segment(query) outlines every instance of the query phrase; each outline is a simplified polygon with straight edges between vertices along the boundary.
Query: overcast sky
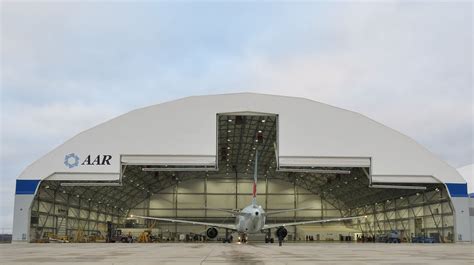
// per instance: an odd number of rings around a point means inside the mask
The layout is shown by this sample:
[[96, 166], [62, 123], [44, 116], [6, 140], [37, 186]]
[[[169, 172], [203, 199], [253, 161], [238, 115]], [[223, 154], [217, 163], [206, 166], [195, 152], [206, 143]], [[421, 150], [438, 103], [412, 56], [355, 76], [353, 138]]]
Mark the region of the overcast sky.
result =
[[471, 2], [443, 3], [360, 3], [333, 3], [323, 2], [299, 4], [269, 3], [234, 3], [230, 4], [206, 3], [114, 3], [108, 2], [68, 3], [15, 3], [2, 1], [1, 12], [1, 182], [0, 228], [11, 228], [15, 179], [26, 166], [69, 138], [90, 127], [133, 109], [186, 96], [247, 91], [304, 97], [362, 113], [413, 138], [454, 167], [473, 163], [473, 6]]

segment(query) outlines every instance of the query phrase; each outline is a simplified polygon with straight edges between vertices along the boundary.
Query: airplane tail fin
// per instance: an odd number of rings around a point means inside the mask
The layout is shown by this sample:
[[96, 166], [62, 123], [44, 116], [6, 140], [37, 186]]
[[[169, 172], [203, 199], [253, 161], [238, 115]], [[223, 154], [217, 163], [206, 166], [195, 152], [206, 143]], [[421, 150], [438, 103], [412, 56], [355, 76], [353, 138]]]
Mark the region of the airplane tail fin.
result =
[[256, 151], [255, 160], [254, 177], [253, 190], [253, 194], [252, 205], [256, 206], [257, 204], [256, 198], [257, 186], [257, 182], [258, 164], [258, 150]]

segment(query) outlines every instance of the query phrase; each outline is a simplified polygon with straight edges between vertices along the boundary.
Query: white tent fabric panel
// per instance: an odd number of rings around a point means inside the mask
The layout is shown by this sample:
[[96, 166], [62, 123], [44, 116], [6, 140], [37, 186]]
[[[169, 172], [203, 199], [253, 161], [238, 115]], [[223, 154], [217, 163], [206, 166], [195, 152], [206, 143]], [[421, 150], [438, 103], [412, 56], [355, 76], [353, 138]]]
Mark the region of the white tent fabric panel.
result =
[[192, 166], [216, 166], [216, 156], [192, 156], [180, 155], [182, 156], [174, 155], [122, 155], [121, 160], [123, 164], [142, 165], [156, 165], [165, 166], [169, 165]]
[[464, 166], [457, 169], [462, 176], [463, 176], [467, 183], [468, 193], [469, 194], [473, 194], [474, 197], [474, 164], [470, 164], [465, 166]]
[[371, 165], [370, 158], [340, 157], [295, 157], [279, 156], [279, 166], [282, 167], [370, 167]]
[[[432, 176], [440, 182], [466, 183], [457, 171], [410, 138], [395, 131], [360, 114], [306, 99], [249, 93], [233, 94], [189, 97], [132, 111], [81, 133], [77, 135], [32, 164], [20, 175], [18, 179], [43, 179], [55, 173], [120, 173], [120, 156], [128, 154], [134, 154], [148, 156], [165, 156], [204, 157], [211, 158], [216, 156], [217, 142], [216, 114], [222, 113], [247, 112], [258, 113], [270, 113], [278, 115], [278, 155], [284, 159], [302, 157], [318, 159], [320, 157], [371, 157], [371, 174], [376, 175], [407, 176]], [[83, 164], [90, 155], [91, 160], [99, 156], [100, 161], [106, 155], [111, 156], [109, 163]], [[75, 154], [78, 158], [78, 165], [69, 166], [64, 163], [67, 154]]]

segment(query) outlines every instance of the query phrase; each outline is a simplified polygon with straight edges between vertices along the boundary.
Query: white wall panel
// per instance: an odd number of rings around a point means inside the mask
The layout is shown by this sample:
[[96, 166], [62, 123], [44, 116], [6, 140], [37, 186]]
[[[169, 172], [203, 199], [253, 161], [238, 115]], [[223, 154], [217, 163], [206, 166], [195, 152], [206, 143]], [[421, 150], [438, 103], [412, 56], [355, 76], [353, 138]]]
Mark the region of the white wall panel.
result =
[[293, 186], [285, 182], [276, 180], [277, 181], [272, 181], [268, 183], [268, 191], [271, 193], [285, 193], [292, 194], [294, 193], [294, 189]]
[[204, 192], [204, 181], [200, 179], [198, 179], [194, 180], [186, 181], [179, 183], [178, 188], [178, 192], [183, 193], [196, 192], [194, 193], [200, 192]]
[[234, 209], [235, 207], [235, 196], [230, 196], [232, 195], [227, 196], [219, 195], [213, 195], [209, 194], [208, 197], [208, 207], [211, 208], [229, 208]]
[[294, 208], [294, 196], [293, 194], [289, 194], [287, 195], [269, 195], [268, 198], [268, 207], [271, 209], [287, 209]]
[[203, 195], [195, 195], [179, 194], [178, 197], [178, 208], [204, 208], [205, 206], [205, 196]]
[[175, 207], [174, 202], [174, 195], [172, 194], [155, 194], [152, 198], [150, 202], [150, 208], [173, 208]]
[[205, 217], [205, 211], [203, 210], [184, 210], [178, 209], [178, 217]]
[[208, 194], [215, 193], [228, 193], [230, 194], [235, 193], [235, 181], [233, 180], [221, 180], [223, 181], [208, 180], [207, 189]]
[[239, 181], [238, 184], [238, 189], [237, 189], [239, 193], [247, 193], [251, 194], [253, 190], [253, 181], [248, 181], [242, 182], [244, 181]]
[[302, 211], [297, 211], [296, 214], [297, 217], [321, 217], [321, 210], [300, 210]]
[[150, 215], [150, 216], [165, 217], [174, 217], [176, 213], [176, 211], [174, 210], [154, 210], [152, 209], [149, 211]]

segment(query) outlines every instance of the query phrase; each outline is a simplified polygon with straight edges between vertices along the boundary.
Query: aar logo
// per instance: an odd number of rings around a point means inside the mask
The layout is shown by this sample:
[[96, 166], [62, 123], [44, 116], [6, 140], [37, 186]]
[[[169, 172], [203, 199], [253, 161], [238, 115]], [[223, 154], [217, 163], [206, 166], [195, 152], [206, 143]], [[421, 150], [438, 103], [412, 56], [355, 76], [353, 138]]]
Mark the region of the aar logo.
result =
[[95, 166], [99, 165], [102, 166], [107, 165], [111, 165], [111, 163], [112, 155], [96, 155], [92, 156], [89, 154], [81, 163], [79, 156], [74, 153], [70, 153], [70, 154], [65, 155], [64, 162], [65, 166], [69, 168], [73, 168], [79, 166], [79, 164], [82, 166]]
[[72, 168], [78, 166], [79, 164], [79, 158], [76, 154], [72, 153], [68, 154], [67, 154], [64, 159], [64, 163], [68, 168]]

